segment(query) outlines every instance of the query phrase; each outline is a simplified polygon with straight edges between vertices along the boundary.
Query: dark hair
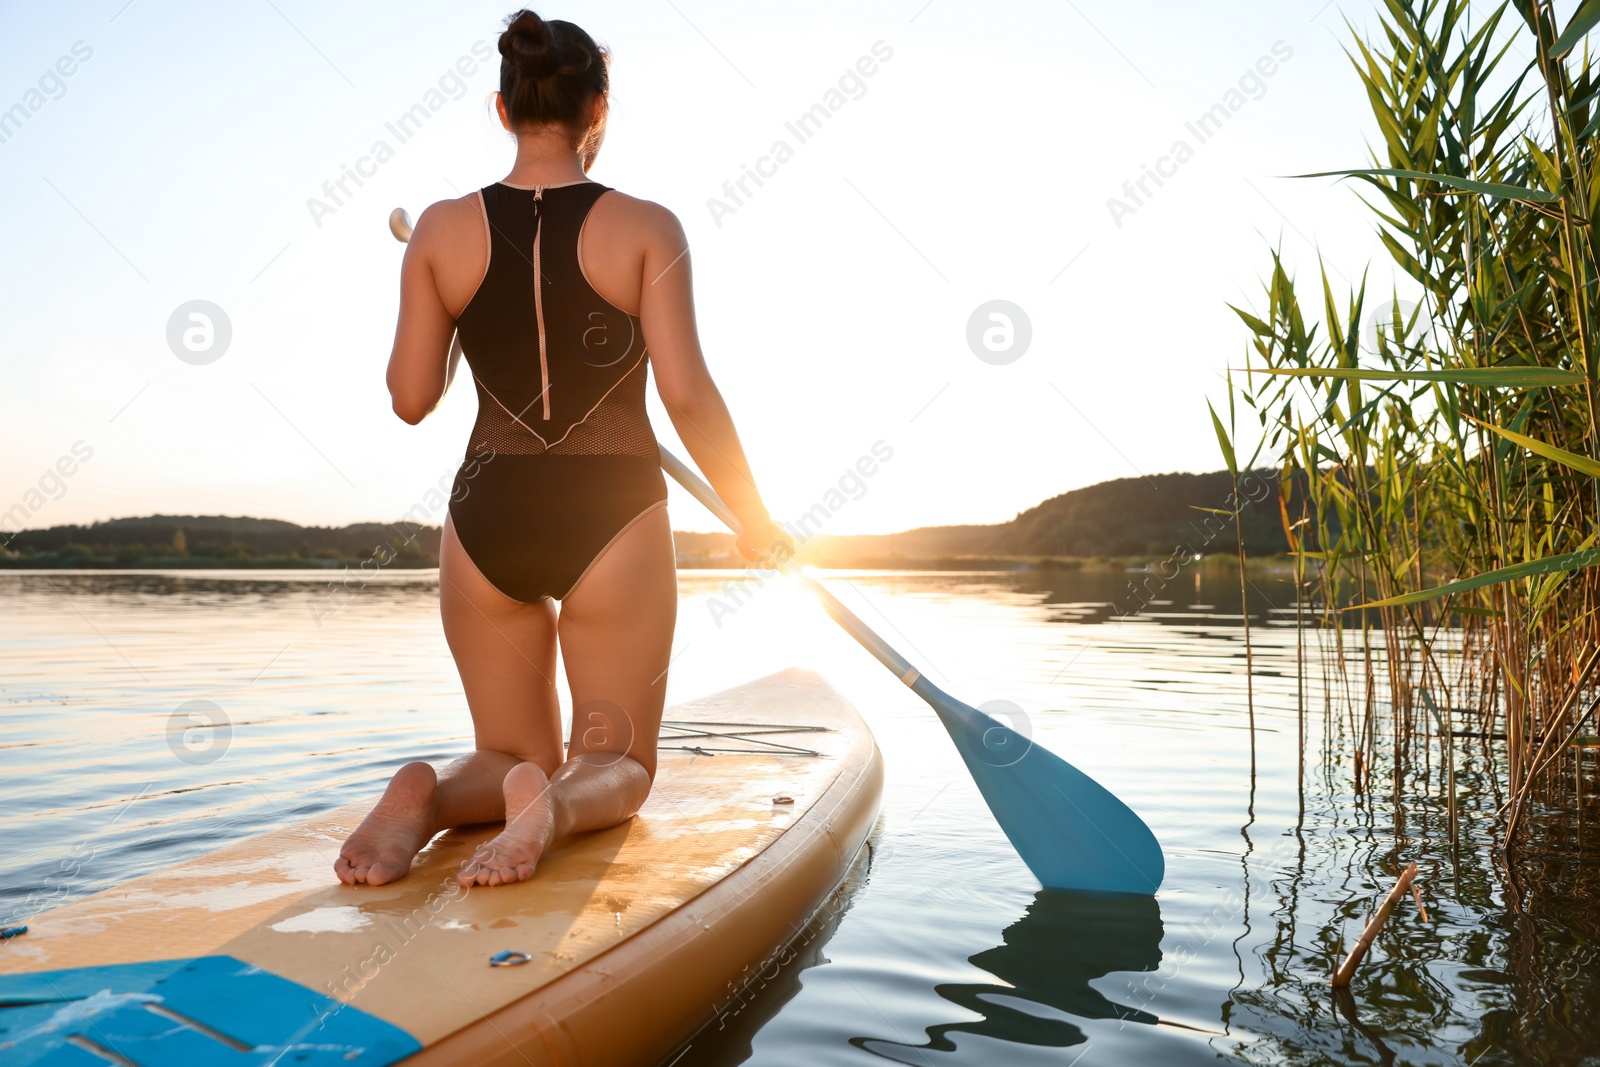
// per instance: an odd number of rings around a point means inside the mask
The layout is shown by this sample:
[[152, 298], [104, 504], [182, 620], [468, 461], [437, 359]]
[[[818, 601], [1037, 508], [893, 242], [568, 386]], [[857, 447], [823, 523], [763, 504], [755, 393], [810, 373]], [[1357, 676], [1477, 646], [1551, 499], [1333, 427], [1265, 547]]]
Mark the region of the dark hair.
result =
[[596, 96], [605, 96], [609, 89], [609, 53], [578, 25], [562, 20], [546, 21], [532, 11], [523, 9], [511, 14], [497, 44], [501, 55], [500, 90], [512, 127], [558, 125], [566, 127], [576, 142], [596, 132], [588, 129], [589, 110]]

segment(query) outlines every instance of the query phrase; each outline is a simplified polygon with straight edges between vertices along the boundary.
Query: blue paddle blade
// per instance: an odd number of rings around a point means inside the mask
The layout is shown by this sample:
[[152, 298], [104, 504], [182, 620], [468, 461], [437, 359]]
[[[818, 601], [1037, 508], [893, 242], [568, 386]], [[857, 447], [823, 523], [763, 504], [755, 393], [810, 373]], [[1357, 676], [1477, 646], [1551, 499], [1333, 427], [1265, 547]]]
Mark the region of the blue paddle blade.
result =
[[1144, 821], [1115, 795], [1069, 763], [997, 719], [944, 693], [923, 677], [911, 687], [939, 714], [993, 815], [1017, 852], [1045, 888], [1098, 893], [1153, 895], [1164, 878], [1164, 859], [1159, 843]]

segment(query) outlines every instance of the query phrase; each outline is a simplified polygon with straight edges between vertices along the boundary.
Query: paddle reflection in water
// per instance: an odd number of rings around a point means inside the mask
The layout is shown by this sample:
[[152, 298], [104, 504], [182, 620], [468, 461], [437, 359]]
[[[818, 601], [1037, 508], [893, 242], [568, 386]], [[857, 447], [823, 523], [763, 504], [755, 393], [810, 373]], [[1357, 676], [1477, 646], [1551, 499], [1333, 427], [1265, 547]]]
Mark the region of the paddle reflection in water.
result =
[[1085, 1043], [1089, 1035], [1062, 1014], [1085, 1020], [1115, 1019], [1152, 1026], [1160, 1021], [1155, 1015], [1104, 995], [1090, 983], [1115, 972], [1153, 972], [1161, 965], [1163, 928], [1159, 905], [1154, 897], [1094, 896], [1041, 889], [1021, 917], [1004, 931], [1002, 944], [971, 956], [968, 961], [998, 978], [998, 983], [940, 983], [935, 987], [940, 996], [979, 1017], [975, 1019], [926, 1027], [927, 1041], [918, 1046], [876, 1037], [851, 1037], [854, 1046], [900, 1063], [923, 1063], [921, 1051], [954, 1052], [958, 1046], [951, 1036], [963, 1033], [1038, 1046], [1064, 1048]]

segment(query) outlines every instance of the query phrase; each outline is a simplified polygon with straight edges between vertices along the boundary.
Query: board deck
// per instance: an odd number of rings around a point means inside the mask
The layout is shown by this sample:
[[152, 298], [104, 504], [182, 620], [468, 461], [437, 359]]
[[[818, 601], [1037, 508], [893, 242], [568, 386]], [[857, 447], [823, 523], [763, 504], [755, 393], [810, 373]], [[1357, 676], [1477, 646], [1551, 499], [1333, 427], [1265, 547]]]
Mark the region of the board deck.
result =
[[[185, 1042], [204, 1036], [221, 1063], [359, 1063], [456, 1064], [651, 1064], [709, 1021], [798, 932], [845, 874], [872, 827], [882, 786], [882, 762], [869, 731], [851, 706], [814, 673], [793, 669], [672, 709], [666, 717], [741, 737], [664, 740], [655, 788], [640, 815], [616, 828], [566, 839], [547, 853], [534, 879], [517, 885], [460, 890], [452, 874], [495, 827], [444, 833], [419, 855], [409, 878], [385, 887], [344, 887], [331, 874], [337, 850], [372, 802], [347, 806], [35, 916], [26, 935], [0, 943], [0, 1056], [7, 1063], [115, 1063], [89, 1044], [142, 1067], [214, 1061], [165, 1055], [160, 1040], [141, 1038], [152, 1004], [175, 1014]], [[280, 993], [304, 1019], [275, 1037], [243, 1037], [246, 1016], [269, 1010]], [[48, 977], [77, 967], [106, 973], [72, 976], [78, 990], [103, 982], [112, 999], [87, 1002]], [[184, 1001], [134, 974], [130, 964], [194, 989]], [[493, 967], [489, 957], [507, 950], [528, 954], [525, 966]], [[285, 984], [277, 994], [245, 990], [261, 972]], [[134, 1055], [106, 1048], [131, 1020]], [[794, 727], [794, 733], [741, 730], [738, 724]], [[800, 754], [762, 744], [773, 741], [817, 753]]]

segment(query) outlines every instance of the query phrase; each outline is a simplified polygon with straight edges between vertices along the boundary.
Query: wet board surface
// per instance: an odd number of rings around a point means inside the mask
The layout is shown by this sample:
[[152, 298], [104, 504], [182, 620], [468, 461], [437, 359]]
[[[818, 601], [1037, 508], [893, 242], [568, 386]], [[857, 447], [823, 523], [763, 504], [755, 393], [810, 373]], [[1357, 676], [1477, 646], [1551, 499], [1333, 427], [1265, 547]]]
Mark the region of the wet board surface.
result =
[[[0, 1059], [10, 1063], [104, 1064], [122, 1058], [141, 1067], [170, 1063], [495, 1063], [646, 1063], [670, 1051], [711, 1018], [751, 968], [789, 941], [842, 878], [871, 828], [881, 790], [882, 764], [868, 729], [848, 703], [815, 674], [792, 669], [667, 711], [671, 722], [715, 724], [664, 730], [657, 782], [643, 811], [624, 825], [562, 841], [547, 854], [533, 880], [504, 887], [460, 889], [453, 872], [496, 827], [443, 833], [420, 854], [409, 878], [376, 888], [343, 886], [331, 874], [339, 847], [371, 805], [371, 800], [338, 809], [35, 916], [28, 933], [0, 945]], [[528, 954], [525, 966], [491, 967], [489, 957], [507, 950]], [[764, 741], [809, 750], [812, 756], [766, 746]], [[700, 731], [734, 735], [668, 740]], [[120, 1035], [135, 1049], [107, 1048]]]

